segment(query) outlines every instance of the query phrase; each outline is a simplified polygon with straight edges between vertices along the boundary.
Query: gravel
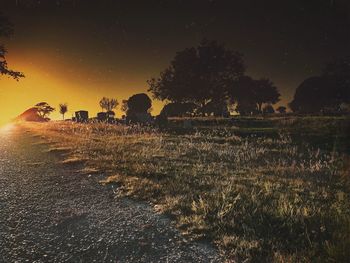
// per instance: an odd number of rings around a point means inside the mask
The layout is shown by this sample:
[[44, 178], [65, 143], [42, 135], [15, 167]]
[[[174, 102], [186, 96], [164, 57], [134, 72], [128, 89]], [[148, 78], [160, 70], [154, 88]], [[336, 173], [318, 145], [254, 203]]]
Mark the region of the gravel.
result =
[[48, 146], [44, 144], [38, 144], [39, 138], [23, 131], [14, 131], [6, 134], [0, 134], [0, 262], [182, 262], [222, 262], [218, 252], [210, 244], [186, 241], [166, 216], [155, 213], [147, 203], [134, 201], [126, 198], [117, 198], [112, 188], [99, 185], [98, 181], [105, 175], [92, 175], [80, 174], [75, 167], [59, 164], [62, 156], [52, 153], [47, 153]]

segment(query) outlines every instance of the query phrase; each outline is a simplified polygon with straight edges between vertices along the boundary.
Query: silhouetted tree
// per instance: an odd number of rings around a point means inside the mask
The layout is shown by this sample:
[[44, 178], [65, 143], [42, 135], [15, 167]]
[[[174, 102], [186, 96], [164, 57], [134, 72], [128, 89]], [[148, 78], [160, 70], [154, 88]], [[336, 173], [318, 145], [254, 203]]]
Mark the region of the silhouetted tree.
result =
[[191, 102], [197, 104], [199, 108], [204, 108], [209, 102], [222, 105], [226, 103], [229, 87], [244, 73], [245, 69], [242, 56], [241, 54], [227, 49], [223, 46], [214, 41], [203, 40], [198, 47], [188, 48], [177, 53], [171, 62], [169, 67], [162, 71], [157, 79], [153, 78], [148, 81], [150, 91], [156, 99], [179, 103], [186, 103]]
[[139, 93], [141, 94], [136, 94], [130, 97], [127, 101], [127, 114], [134, 113], [148, 113], [149, 110], [152, 106], [152, 102], [148, 95], [144, 93]]
[[114, 111], [112, 110], [115, 109], [119, 104], [117, 100], [118, 99], [110, 98], [103, 97], [100, 101], [99, 104], [102, 109], [102, 110], [106, 110], [108, 112]]
[[[0, 43], [0, 74], [3, 75], [7, 75], [17, 80], [19, 80], [19, 78], [24, 77], [23, 73], [9, 69], [8, 66], [6, 59], [6, 55], [7, 51], [4, 46]], [[13, 34], [13, 27], [11, 23], [0, 13], [0, 37], [7, 37]]]
[[278, 112], [281, 114], [287, 113], [286, 112], [287, 108], [284, 106], [280, 106], [275, 110]]
[[41, 102], [37, 104], [33, 107], [36, 108], [38, 113], [40, 117], [45, 118], [47, 118], [48, 115], [56, 109], [52, 107], [47, 103], [45, 102]]
[[193, 103], [168, 103], [170, 104], [166, 104], [161, 111], [160, 115], [163, 115], [167, 117], [178, 117], [189, 116], [194, 114], [194, 110], [196, 109], [196, 105]]
[[252, 115], [258, 113], [257, 104], [255, 102], [249, 101], [241, 100], [237, 102], [237, 106], [235, 110], [241, 115]]
[[[241, 112], [262, 112], [262, 107], [264, 103], [273, 104], [277, 103], [279, 100], [280, 94], [274, 84], [269, 79], [265, 79], [255, 80], [248, 76], [244, 76], [239, 78], [237, 82], [231, 88], [229, 92], [230, 102], [240, 104], [239, 108]], [[252, 106], [256, 103], [256, 107]]]
[[231, 104], [237, 104], [237, 106], [235, 110], [242, 115], [248, 115], [255, 114], [258, 112], [256, 99], [255, 96], [255, 82], [251, 77], [247, 76], [243, 76], [238, 79], [238, 80], [230, 89], [229, 95]]
[[333, 83], [334, 86], [331, 88], [335, 88], [332, 94], [332, 98], [333, 102], [339, 105], [343, 103], [350, 104], [350, 57], [345, 57], [347, 58], [338, 59], [332, 62], [327, 64], [323, 71], [323, 76], [330, 79]]
[[277, 89], [277, 88], [270, 79], [263, 78], [259, 80], [255, 80], [254, 87], [255, 98], [258, 106], [258, 111], [262, 113], [262, 105], [265, 103], [269, 104], [273, 104], [277, 103], [280, 99], [280, 94]]
[[346, 93], [346, 89], [339, 88], [339, 83], [336, 78], [332, 77], [324, 76], [319, 77], [312, 77], [305, 80], [296, 90], [293, 100], [289, 105], [293, 112], [306, 113], [321, 113], [326, 110], [335, 112], [339, 111], [340, 106], [342, 102], [347, 102]]
[[65, 103], [61, 103], [63, 104], [59, 104], [59, 111], [62, 116], [63, 120], [65, 119], [64, 116], [65, 114], [68, 110], [68, 105]]
[[127, 101], [126, 121], [129, 122], [148, 123], [152, 121], [152, 116], [151, 118], [150, 111], [152, 106], [152, 102], [148, 95], [144, 93], [139, 93], [141, 94], [136, 94], [130, 97]]
[[293, 100], [289, 105], [294, 112], [307, 113], [331, 113], [342, 112], [342, 104], [350, 104], [350, 58], [342, 58], [344, 59], [339, 59], [327, 64], [321, 76], [311, 77], [302, 82], [300, 86], [296, 90]]
[[128, 109], [128, 100], [122, 100], [121, 108], [121, 112], [122, 111], [126, 113]]

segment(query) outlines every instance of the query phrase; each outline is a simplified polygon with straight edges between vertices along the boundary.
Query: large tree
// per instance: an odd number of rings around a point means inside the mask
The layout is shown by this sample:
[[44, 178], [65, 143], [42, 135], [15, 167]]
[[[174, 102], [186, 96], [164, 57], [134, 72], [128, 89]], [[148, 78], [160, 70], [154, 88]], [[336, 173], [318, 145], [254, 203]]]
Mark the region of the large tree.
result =
[[289, 105], [294, 112], [307, 113], [337, 112], [341, 112], [341, 108], [342, 104], [350, 104], [350, 57], [338, 59], [326, 65], [321, 76], [311, 77], [302, 82], [296, 90], [293, 100]]
[[37, 113], [40, 114], [38, 115], [44, 119], [48, 118], [48, 114], [49, 115], [56, 109], [52, 107], [47, 103], [45, 102], [41, 102], [39, 103], [38, 103], [33, 107], [37, 109]]
[[251, 112], [251, 113], [262, 112], [262, 108], [263, 104], [274, 104], [278, 102], [280, 97], [280, 94], [277, 89], [273, 82], [268, 79], [264, 78], [256, 80], [248, 76], [244, 76], [239, 78], [237, 82], [231, 88], [229, 92], [230, 100], [231, 104], [237, 103], [238, 107], [242, 113]]
[[345, 103], [350, 103], [350, 57], [346, 57], [344, 58], [338, 59], [331, 62], [326, 65], [323, 71], [323, 77], [329, 78], [332, 81], [334, 90], [333, 89], [332, 98], [333, 102], [338, 104]]
[[263, 79], [255, 80], [254, 87], [254, 89], [255, 97], [259, 112], [262, 112], [262, 108], [263, 104], [269, 104], [267, 105], [275, 104], [280, 100], [280, 96], [281, 96], [277, 88], [272, 81], [266, 78], [261, 78]]
[[149, 113], [150, 110], [152, 106], [152, 102], [148, 95], [144, 93], [139, 93], [141, 94], [136, 94], [130, 97], [127, 101], [127, 115], [134, 114], [138, 114]]
[[154, 98], [164, 101], [169, 101], [175, 103], [194, 103], [200, 108], [204, 108], [208, 103], [221, 104], [226, 104], [228, 90], [238, 78], [244, 74], [245, 68], [241, 54], [227, 49], [223, 45], [219, 44], [215, 41], [210, 41], [204, 40], [196, 47], [188, 48], [177, 53], [167, 68], [161, 72], [159, 78], [153, 78], [148, 81], [149, 87], [149, 91], [153, 94]]
[[[24, 77], [23, 73], [9, 69], [8, 64], [6, 58], [7, 51], [3, 44], [0, 43], [0, 74], [9, 76], [17, 80], [22, 77]], [[13, 27], [11, 23], [0, 13], [0, 37], [8, 37], [13, 34]]]

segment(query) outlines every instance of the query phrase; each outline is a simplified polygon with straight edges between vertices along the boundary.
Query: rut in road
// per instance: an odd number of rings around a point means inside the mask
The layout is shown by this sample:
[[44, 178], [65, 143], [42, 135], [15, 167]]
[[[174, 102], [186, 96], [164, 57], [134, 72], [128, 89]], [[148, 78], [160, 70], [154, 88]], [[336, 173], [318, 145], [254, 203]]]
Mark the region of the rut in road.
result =
[[0, 262], [159, 262], [221, 262], [217, 251], [210, 245], [205, 243], [187, 242], [173, 226], [167, 217], [155, 213], [147, 203], [138, 202], [125, 198], [116, 198], [113, 189], [99, 185], [98, 181], [102, 179], [104, 175], [94, 175], [90, 176], [78, 173], [76, 169], [60, 164], [62, 156], [47, 153], [49, 146], [45, 144], [40, 144], [40, 138], [33, 136], [29, 132], [17, 130], [0, 135]]

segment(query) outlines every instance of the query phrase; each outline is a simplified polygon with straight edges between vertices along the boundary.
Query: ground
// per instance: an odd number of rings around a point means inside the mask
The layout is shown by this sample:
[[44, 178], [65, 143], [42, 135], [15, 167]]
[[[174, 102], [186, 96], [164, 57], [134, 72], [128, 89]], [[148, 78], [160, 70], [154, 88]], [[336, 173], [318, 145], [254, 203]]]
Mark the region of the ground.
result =
[[[114, 125], [97, 123], [81, 124], [69, 122], [53, 122], [41, 124], [21, 124], [22, 128], [49, 145], [46, 150], [48, 156], [61, 154], [64, 159], [59, 161], [66, 167], [80, 166], [81, 178], [68, 173], [74, 182], [66, 181], [75, 185], [91, 179], [97, 192], [114, 187], [113, 196], [129, 198], [137, 203], [141, 200], [150, 204], [153, 209], [172, 221], [183, 237], [203, 242], [209, 242], [218, 249], [223, 256], [223, 261], [234, 262], [348, 262], [350, 248], [350, 204], [349, 117], [305, 116], [279, 116], [275, 117], [260, 116], [256, 118], [236, 117], [229, 119], [212, 119], [208, 118], [192, 119], [193, 128], [183, 127], [183, 119], [170, 120], [168, 127], [160, 130], [153, 127]], [[110, 199], [109, 204], [116, 202], [120, 199]], [[77, 191], [78, 196], [83, 193]]]
[[78, 163], [68, 165], [61, 162], [63, 156], [58, 152], [51, 152], [49, 146], [39, 137], [16, 127], [1, 130], [0, 139], [0, 262], [184, 262], [221, 262], [217, 250], [207, 243], [202, 243], [186, 241], [172, 224], [168, 218], [155, 212], [148, 203], [115, 196], [116, 187], [112, 184], [105, 187], [98, 182], [104, 178], [104, 174], [96, 174], [92, 175], [87, 172], [77, 171], [83, 167]]

